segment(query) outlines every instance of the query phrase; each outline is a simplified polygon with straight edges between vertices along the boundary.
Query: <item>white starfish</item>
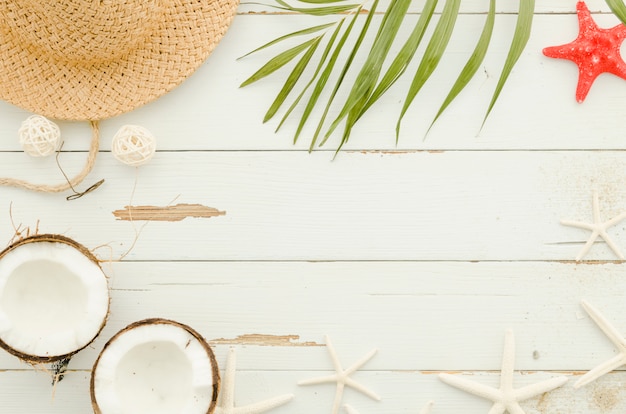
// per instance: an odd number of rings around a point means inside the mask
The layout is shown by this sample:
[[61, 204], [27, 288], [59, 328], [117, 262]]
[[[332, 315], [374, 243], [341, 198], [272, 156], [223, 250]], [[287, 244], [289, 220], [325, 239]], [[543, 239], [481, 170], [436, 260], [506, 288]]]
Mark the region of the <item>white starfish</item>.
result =
[[443, 373], [439, 375], [439, 378], [446, 383], [467, 392], [495, 402], [487, 414], [502, 414], [505, 412], [512, 414], [526, 414], [518, 403], [540, 394], [550, 391], [563, 385], [568, 381], [567, 377], [563, 376], [551, 378], [540, 382], [516, 389], [513, 388], [513, 382], [515, 351], [514, 335], [512, 330], [506, 330], [502, 362], [500, 385], [498, 389], [465, 379], [465, 378]]
[[218, 406], [216, 407], [215, 414], [257, 414], [264, 413], [270, 410], [286, 403], [293, 398], [293, 394], [287, 394], [251, 404], [235, 408], [234, 401], [236, 363], [236, 356], [234, 348], [230, 348], [227, 358], [225, 371], [222, 381], [222, 389], [220, 393]]
[[325, 383], [337, 383], [336, 392], [333, 407], [332, 414], [337, 414], [339, 410], [344, 389], [346, 385], [376, 400], [382, 399], [375, 393], [351, 378], [349, 377], [374, 356], [377, 351], [376, 349], [372, 350], [361, 359], [345, 370], [343, 369], [335, 351], [328, 336], [326, 336], [326, 345], [331, 357], [336, 373], [331, 375], [313, 378], [308, 380], [299, 381], [297, 385], [309, 385]]
[[589, 371], [580, 378], [574, 385], [575, 388], [579, 388], [593, 381], [625, 364], [626, 364], [626, 340], [617, 330], [600, 312], [587, 302], [583, 300], [581, 304], [591, 318], [618, 349], [618, 354]]
[[608, 234], [607, 229], [617, 224], [626, 218], [626, 212], [623, 213], [607, 221], [603, 222], [600, 221], [598, 194], [594, 190], [593, 197], [593, 223], [588, 223], [575, 221], [561, 220], [562, 225], [570, 226], [585, 229], [592, 232], [592, 234], [576, 257], [576, 261], [579, 261], [587, 254], [598, 237], [602, 238], [620, 260], [624, 260], [624, 256]]
[[359, 414], [359, 412], [351, 406], [349, 404], [345, 404], [344, 407], [345, 411], [349, 414]]

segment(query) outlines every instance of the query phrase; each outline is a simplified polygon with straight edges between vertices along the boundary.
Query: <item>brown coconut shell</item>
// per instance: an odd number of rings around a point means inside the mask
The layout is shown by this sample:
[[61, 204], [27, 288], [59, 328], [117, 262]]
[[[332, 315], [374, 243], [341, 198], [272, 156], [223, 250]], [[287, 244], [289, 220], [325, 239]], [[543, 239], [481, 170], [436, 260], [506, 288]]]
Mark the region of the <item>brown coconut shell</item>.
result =
[[[0, 261], [5, 255], [21, 246], [32, 243], [61, 243], [69, 245], [77, 250], [100, 268], [100, 262], [86, 247], [72, 239], [62, 235], [52, 234], [40, 234], [36, 235], [30, 236], [21, 239], [11, 244], [0, 253]], [[41, 363], [51, 363], [67, 359], [74, 355], [92, 343], [98, 336], [106, 324], [109, 312], [109, 308], [107, 308], [107, 313], [95, 336], [87, 343], [82, 347], [70, 353], [61, 355], [45, 356], [39, 356], [26, 354], [13, 348], [0, 339], [0, 348], [17, 357], [23, 361], [34, 364]]]
[[102, 414], [95, 397], [95, 375], [96, 369], [102, 356], [110, 345], [122, 335], [127, 332], [138, 327], [148, 325], [156, 325], [163, 324], [172, 325], [183, 329], [192, 335], [202, 346], [210, 360], [212, 367], [213, 393], [211, 402], [206, 414], [213, 414], [217, 405], [217, 401], [220, 389], [221, 381], [217, 361], [213, 352], [207, 341], [196, 331], [192, 328], [179, 322], [171, 320], [159, 318], [151, 318], [142, 320], [132, 323], [121, 330], [117, 333], [106, 343], [95, 362], [92, 370], [90, 382], [90, 393], [92, 405], [95, 414]]

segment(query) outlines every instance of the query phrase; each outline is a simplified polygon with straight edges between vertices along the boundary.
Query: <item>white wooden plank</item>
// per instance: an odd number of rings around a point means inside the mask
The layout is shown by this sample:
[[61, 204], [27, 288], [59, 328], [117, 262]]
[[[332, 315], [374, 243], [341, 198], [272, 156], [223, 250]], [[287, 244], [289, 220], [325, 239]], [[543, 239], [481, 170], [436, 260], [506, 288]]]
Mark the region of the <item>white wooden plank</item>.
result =
[[[461, 412], [469, 414], [484, 414], [492, 405], [487, 401], [452, 388], [438, 381], [437, 375], [412, 372], [358, 372], [354, 378], [380, 393], [383, 399], [378, 403], [349, 388], [344, 393], [343, 403], [352, 405], [360, 413], [418, 413], [429, 400], [435, 401], [432, 414], [448, 414]], [[90, 400], [88, 394], [88, 372], [70, 372], [64, 381], [57, 386], [53, 401], [51, 397], [51, 389], [44, 375], [27, 371], [23, 372], [0, 372], [0, 394], [5, 412], [10, 413], [49, 414], [85, 413], [91, 410]], [[293, 393], [293, 401], [270, 412], [274, 414], [331, 412], [335, 389], [332, 385], [308, 386], [296, 386], [298, 380], [322, 374], [318, 371], [264, 372], [237, 371], [235, 401], [236, 406], [249, 404], [279, 395]], [[622, 385], [626, 378], [626, 373], [609, 374], [597, 383], [576, 391], [572, 386], [574, 379], [564, 386], [550, 393], [526, 401], [521, 404], [528, 414], [541, 413], [580, 412], [599, 414], [623, 411], [626, 407], [626, 400]], [[541, 372], [515, 376], [515, 386], [522, 386], [560, 374], [556, 373]], [[470, 379], [497, 387], [498, 373], [471, 373]]]
[[[614, 121], [622, 116], [621, 110], [626, 104], [626, 82], [609, 74], [598, 77], [584, 105], [576, 104], [574, 97], [578, 71], [573, 63], [544, 57], [541, 52], [544, 47], [569, 42], [576, 37], [578, 28], [575, 15], [536, 15], [530, 41], [483, 130], [478, 132], [507, 52], [515, 21], [514, 15], [498, 15], [492, 46], [480, 72], [431, 132], [427, 140], [423, 138], [431, 120], [472, 50], [485, 16], [465, 15], [460, 17], [449, 49], [435, 74], [417, 98], [406, 117], [398, 146], [395, 142], [395, 124], [416, 64], [412, 65], [403, 79], [362, 119], [346, 148], [363, 149], [623, 149], [623, 137], [619, 128], [614, 128]], [[289, 122], [280, 133], [274, 134], [277, 122], [261, 123], [265, 111], [280, 88], [286, 72], [241, 90], [237, 86], [271, 57], [272, 53], [263, 53], [236, 62], [238, 57], [267, 41], [294, 30], [318, 23], [319, 19], [296, 16], [239, 15], [227, 36], [204, 66], [198, 72], [172, 93], [138, 110], [102, 123], [102, 147], [107, 150], [116, 130], [123, 124], [140, 124], [150, 129], [158, 136], [158, 148], [171, 150], [192, 149], [214, 150], [269, 149], [308, 149], [312, 129], [306, 130], [299, 145], [291, 146], [295, 122]], [[20, 151], [15, 132], [27, 114], [6, 103], [0, 103], [0, 150]], [[68, 150], [86, 149], [90, 134], [88, 125], [61, 123]], [[598, 22], [608, 27], [617, 23], [614, 15], [598, 15]], [[328, 144], [328, 150], [334, 150], [338, 142], [338, 134]], [[412, 27], [405, 25], [399, 38], [407, 37]], [[417, 16], [408, 16], [408, 21], [414, 21]], [[364, 56], [359, 54], [358, 61], [362, 63]], [[347, 91], [342, 91], [339, 96], [346, 96]]]
[[[73, 358], [70, 369], [89, 369], [107, 340], [129, 323], [149, 317], [163, 317], [190, 324], [213, 344], [220, 359], [230, 345], [243, 346], [248, 352], [239, 358], [239, 366], [245, 370], [279, 371], [324, 369], [331, 366], [323, 338], [327, 333], [345, 364], [355, 362], [372, 349], [378, 349], [378, 353], [368, 364], [367, 369], [410, 371], [446, 370], [499, 370], [505, 329], [512, 328], [516, 334], [517, 368], [521, 370], [587, 370], [614, 355], [612, 344], [588, 317], [580, 305], [581, 298], [590, 301], [626, 335], [626, 319], [622, 313], [626, 271], [620, 264], [502, 263], [423, 262], [335, 262], [331, 263], [149, 262], [107, 265], [112, 287], [111, 315], [106, 328], [94, 344]], [[0, 367], [16, 369], [25, 366], [7, 353], [0, 353]]]
[[[564, 388], [523, 404], [527, 413], [622, 413], [626, 407], [623, 391], [624, 372], [613, 373], [576, 392], [571, 385], [582, 372], [613, 356], [616, 350], [580, 308], [580, 299], [590, 300], [624, 334], [623, 297], [624, 269], [604, 243], [594, 245], [589, 258], [599, 262], [576, 264], [571, 262], [589, 233], [559, 225], [559, 219], [591, 220], [591, 192], [598, 190], [602, 217], [607, 219], [624, 211], [626, 200], [622, 177], [626, 174], [621, 129], [616, 127], [626, 100], [624, 81], [607, 75], [598, 79], [584, 105], [574, 103], [575, 65], [542, 57], [542, 47], [568, 42], [576, 37], [575, 1], [549, 0], [538, 2], [531, 40], [484, 130], [477, 131], [507, 50], [517, 2], [498, 2], [496, 38], [481, 72], [424, 142], [421, 135], [471, 50], [484, 18], [485, 0], [466, 0], [447, 57], [408, 115], [398, 147], [393, 133], [396, 117], [410, 78], [404, 79], [357, 127], [345, 153], [332, 162], [332, 139], [327, 152], [306, 154], [306, 139], [292, 147], [289, 128], [274, 136], [274, 124], [262, 125], [259, 119], [281, 84], [278, 78], [241, 90], [236, 87], [270, 55], [234, 60], [266, 40], [321, 21], [300, 16], [245, 14], [250, 10], [268, 12], [268, 7], [241, 8], [230, 32], [208, 62], [175, 92], [137, 111], [102, 123], [102, 154], [86, 185], [102, 177], [108, 181], [98, 191], [70, 204], [60, 195], [36, 195], [13, 189], [0, 189], [0, 234], [7, 242], [13, 233], [9, 205], [14, 224], [65, 234], [94, 249], [103, 260], [116, 259], [133, 244], [133, 225], [114, 216], [132, 202], [135, 171], [111, 160], [109, 140], [121, 124], [144, 124], [157, 134], [160, 150], [152, 164], [140, 168], [132, 205], [151, 206], [184, 203], [214, 208], [226, 214], [209, 218], [147, 224], [125, 262], [105, 264], [112, 286], [112, 315], [99, 340], [72, 360], [70, 373], [52, 398], [47, 376], [0, 352], [0, 413], [90, 413], [87, 390], [90, 367], [107, 339], [126, 324], [145, 317], [164, 316], [190, 324], [210, 340], [222, 365], [230, 345], [238, 348], [237, 404], [245, 404], [289, 392], [297, 398], [272, 413], [329, 413], [334, 386], [297, 387], [298, 380], [331, 372], [323, 334], [329, 334], [346, 365], [376, 346], [379, 352], [356, 377], [384, 397], [378, 404], [349, 389], [344, 399], [361, 412], [416, 413], [429, 398], [438, 401], [433, 413], [486, 413], [491, 405], [438, 382], [435, 373], [445, 369], [497, 387], [504, 329], [513, 328], [516, 334], [516, 382], [519, 386], [562, 373], [573, 377]], [[62, 180], [53, 160], [33, 160], [21, 153], [14, 133], [28, 113], [0, 102], [0, 174], [46, 181]], [[61, 123], [69, 151], [85, 151], [90, 133], [86, 124]], [[605, 27], [618, 23], [603, 0], [588, 0], [595, 19]], [[85, 153], [64, 153], [60, 161], [69, 175], [79, 169]], [[619, 247], [626, 248], [623, 223], [609, 230]]]
[[[129, 249], [143, 223], [118, 220], [114, 214], [128, 206], [166, 206], [170, 204], [198, 204], [220, 210], [224, 215], [207, 219], [190, 218], [179, 222], [153, 222], [142, 228], [139, 239], [127, 258], [134, 260], [573, 260], [590, 235], [588, 231], [560, 225], [560, 219], [591, 221], [592, 191], [599, 191], [601, 216], [605, 221], [626, 210], [626, 192], [621, 181], [626, 172], [626, 155], [622, 152], [456, 152], [437, 153], [421, 152], [388, 154], [355, 152], [342, 154], [333, 162], [329, 153], [257, 152], [183, 152], [159, 153], [149, 165], [140, 168], [134, 197], [135, 170], [117, 163], [108, 153], [102, 153], [95, 170], [81, 189], [104, 177], [106, 182], [98, 191], [70, 203], [63, 196], [33, 194], [17, 189], [5, 189], [0, 196], [2, 217], [0, 229], [6, 241], [14, 234], [8, 211], [12, 203], [13, 222], [34, 227], [39, 219], [41, 231], [67, 234], [91, 248], [106, 244], [112, 249], [99, 252], [106, 258], [117, 258]], [[43, 163], [27, 160], [24, 154], [0, 154], [0, 168], [36, 182], [62, 180], [53, 159]], [[600, 239], [585, 259], [613, 260], [617, 258]], [[62, 161], [68, 173], [78, 169], [85, 154], [64, 154]], [[624, 222], [608, 230], [619, 247], [626, 251]]]

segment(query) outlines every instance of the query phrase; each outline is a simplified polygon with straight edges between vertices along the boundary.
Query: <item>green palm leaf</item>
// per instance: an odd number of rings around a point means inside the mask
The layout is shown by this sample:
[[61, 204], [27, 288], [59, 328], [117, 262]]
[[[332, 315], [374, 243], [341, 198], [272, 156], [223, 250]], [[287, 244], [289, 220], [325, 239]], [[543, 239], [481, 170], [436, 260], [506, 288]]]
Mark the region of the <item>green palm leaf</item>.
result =
[[450, 91], [433, 120], [427, 132], [428, 133], [436, 121], [449, 105], [465, 87], [477, 72], [485, 57], [492, 36], [495, 19], [495, 0], [490, 0], [490, 8], [481, 35], [473, 52]]
[[370, 96], [362, 112], [363, 113], [387, 91], [403, 74], [411, 61], [419, 46], [424, 35], [426, 29], [433, 15], [438, 0], [428, 0], [423, 7], [420, 17], [408, 39], [403, 46], [372, 94]]
[[[325, 108], [322, 116], [319, 122], [311, 143], [310, 150], [314, 147], [320, 134], [331, 106], [354, 60], [354, 59], [360, 48], [371, 23], [372, 19], [376, 12], [379, 0], [375, 0], [367, 15], [366, 20], [363, 25], [355, 43], [345, 63]], [[344, 44], [348, 34], [347, 32], [351, 29], [358, 16], [355, 16], [354, 20], [351, 23], [337, 49]], [[320, 146], [324, 145], [330, 134], [327, 134], [320, 144]], [[337, 54], [340, 50], [335, 50]]]
[[[344, 23], [345, 19], [341, 19], [328, 42], [318, 65], [310, 80], [306, 85], [287, 111], [276, 129], [278, 131], [293, 111], [304, 96], [308, 89], [312, 85], [319, 74], [325, 62]], [[315, 95], [318, 88], [316, 86], [303, 114], [298, 128], [294, 136], [294, 143], [296, 143], [303, 124], [305, 123], [309, 113], [308, 109], [313, 107], [317, 98]]]
[[287, 80], [270, 107], [265, 116], [263, 122], [266, 122], [272, 118], [283, 103], [292, 90], [310, 61], [317, 48], [322, 37], [318, 35], [313, 41], [300, 60], [296, 65], [287, 79]]
[[298, 0], [301, 2], [309, 4], [324, 4], [337, 3], [342, 2], [347, 0]]
[[330, 23], [324, 24], [293, 32], [289, 34], [282, 36], [267, 43], [238, 58], [241, 59], [246, 57], [252, 54], [272, 46], [286, 40], [296, 36], [300, 36], [315, 33], [335, 25], [335, 21]]
[[514, 66], [520, 57], [529, 39], [531, 30], [535, 4], [535, 0], [520, 0], [520, 4], [516, 26], [514, 33], [512, 42], [502, 71], [498, 82], [487, 111], [483, 121], [484, 125], [500, 94], [502, 89], [508, 78]]
[[391, 2], [389, 7], [385, 13], [378, 33], [371, 49], [361, 69], [341, 111], [327, 132], [325, 137], [328, 137], [345, 118], [350, 114], [339, 149], [347, 141], [355, 118], [355, 113], [357, 114], [361, 111], [375, 87], [385, 59], [398, 32], [411, 2], [411, 0], [396, 0]]
[[[286, 40], [299, 36], [315, 36], [298, 45], [290, 47], [272, 58], [240, 86], [246, 86], [272, 74], [301, 55], [267, 112], [264, 121], [271, 119], [282, 106], [312, 62], [316, 65], [311, 71], [312, 75], [304, 85], [283, 116], [276, 130], [280, 129], [284, 123], [305, 101], [293, 139], [295, 144], [318, 104], [323, 108], [310, 144], [310, 150], [316, 147], [319, 137], [324, 136], [318, 146], [324, 145], [340, 124], [345, 123], [343, 132], [337, 151], [348, 141], [354, 126], [362, 117], [404, 74], [424, 38], [428, 35], [428, 42], [412, 80], [396, 126], [396, 138], [398, 138], [401, 122], [419, 92], [437, 68], [446, 51], [458, 17], [461, 0], [446, 0], [442, 13], [431, 35], [426, 34], [438, 0], [425, 0], [419, 18], [408, 37], [402, 41], [402, 47], [395, 55], [391, 53], [412, 0], [391, 0], [376, 29], [363, 63], [355, 67], [355, 57], [364, 43], [378, 5], [379, 0], [375, 0], [369, 11], [361, 11], [363, 5], [345, 4], [343, 0], [294, 0], [305, 6], [293, 6], [284, 0], [275, 0], [273, 7], [291, 12], [319, 16], [353, 14], [350, 22], [344, 30], [345, 16], [335, 22], [320, 24], [287, 34], [261, 46], [246, 55], [274, 47]], [[486, 55], [493, 35], [495, 19], [495, 0], [490, 0], [486, 19], [474, 50], [445, 98], [431, 124], [428, 131], [476, 74]], [[484, 119], [483, 124], [491, 112], [509, 76], [527, 44], [530, 34], [535, 0], [521, 0], [514, 35], [500, 76]], [[626, 15], [626, 7], [620, 0], [606, 0], [616, 14]], [[350, 35], [361, 14], [367, 15], [356, 39]], [[335, 103], [339, 106], [336, 116], [325, 131], [327, 117]], [[346, 96], [339, 102], [339, 91], [343, 89], [346, 79], [356, 79], [347, 88]], [[324, 106], [320, 101], [326, 88], [332, 88]], [[321, 55], [315, 54], [323, 40], [326, 44]], [[333, 75], [336, 79], [333, 87], [328, 83]], [[342, 66], [338, 64], [341, 58], [346, 60]]]
[[240, 87], [244, 87], [253, 83], [273, 73], [284, 66], [313, 44], [317, 40], [312, 39], [306, 41], [283, 52], [271, 59], [256, 72], [241, 84]]
[[437, 67], [446, 48], [454, 28], [460, 5], [460, 0], [447, 0], [441, 16], [421, 61], [409, 90], [396, 127], [396, 141], [398, 141], [401, 122], [406, 112], [418, 93]]
[[[290, 5], [282, 0], [274, 0], [281, 6], [274, 6], [274, 7], [285, 10], [293, 12], [317, 16], [324, 16], [343, 13], [347, 12], [356, 8], [360, 6], [360, 4], [353, 4], [332, 6], [312, 7], [300, 8], [302, 7], [294, 7]], [[336, 2], [331, 0], [330, 2], [332, 3]], [[329, 3], [329, 1], [325, 1], [324, 3]]]
[[626, 24], [626, 7], [623, 2], [622, 0], [606, 0], [606, 2], [609, 6], [612, 11], [622, 22], [622, 23]]

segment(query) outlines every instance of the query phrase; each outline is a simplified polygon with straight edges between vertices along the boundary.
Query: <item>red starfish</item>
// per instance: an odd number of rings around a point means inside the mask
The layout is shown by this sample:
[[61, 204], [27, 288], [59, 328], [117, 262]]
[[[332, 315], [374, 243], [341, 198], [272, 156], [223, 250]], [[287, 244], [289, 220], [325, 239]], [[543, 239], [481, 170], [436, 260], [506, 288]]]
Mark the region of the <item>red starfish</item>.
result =
[[609, 29], [599, 28], [594, 21], [584, 1], [578, 1], [577, 6], [577, 12], [579, 23], [579, 34], [576, 40], [564, 45], [544, 48], [543, 52], [545, 56], [571, 60], [579, 66], [579, 76], [576, 94], [576, 98], [579, 103], [583, 102], [596, 78], [603, 72], [609, 72], [626, 80], [626, 64], [620, 55], [620, 47], [626, 36], [626, 26], [621, 24]]

